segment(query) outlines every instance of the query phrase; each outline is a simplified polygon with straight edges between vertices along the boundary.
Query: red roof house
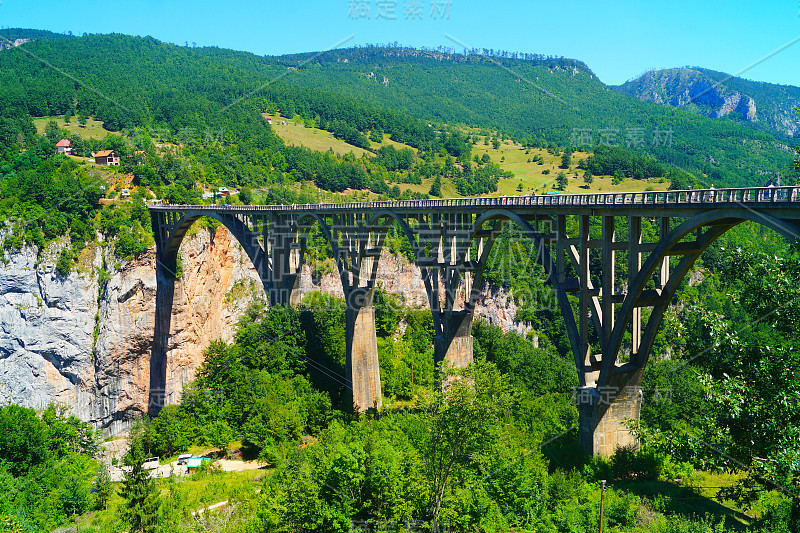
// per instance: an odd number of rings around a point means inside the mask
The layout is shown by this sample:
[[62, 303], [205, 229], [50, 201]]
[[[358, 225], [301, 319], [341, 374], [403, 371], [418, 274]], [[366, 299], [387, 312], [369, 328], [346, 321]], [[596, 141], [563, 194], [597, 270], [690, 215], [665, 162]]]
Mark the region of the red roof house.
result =
[[61, 139], [56, 145], [57, 153], [70, 154], [72, 150], [71, 143], [68, 139]]

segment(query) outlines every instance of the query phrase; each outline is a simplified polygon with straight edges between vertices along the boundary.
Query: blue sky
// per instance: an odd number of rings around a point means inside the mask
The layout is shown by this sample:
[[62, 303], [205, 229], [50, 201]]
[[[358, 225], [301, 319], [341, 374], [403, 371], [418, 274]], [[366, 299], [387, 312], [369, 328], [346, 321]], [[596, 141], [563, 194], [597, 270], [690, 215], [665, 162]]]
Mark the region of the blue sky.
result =
[[336, 45], [397, 42], [413, 46], [462, 46], [559, 55], [584, 60], [606, 84], [619, 84], [652, 68], [698, 65], [756, 80], [800, 86], [800, 0], [763, 0], [759, 1], [673, 0], [669, 2], [560, 0], [496, 1], [450, 0], [260, 0], [243, 0], [227, 3], [198, 0], [140, 0], [135, 2], [80, 0], [70, 2], [35, 0], [0, 0], [0, 27], [30, 27], [61, 32], [146, 34], [167, 42], [217, 46], [265, 54], [326, 50]]

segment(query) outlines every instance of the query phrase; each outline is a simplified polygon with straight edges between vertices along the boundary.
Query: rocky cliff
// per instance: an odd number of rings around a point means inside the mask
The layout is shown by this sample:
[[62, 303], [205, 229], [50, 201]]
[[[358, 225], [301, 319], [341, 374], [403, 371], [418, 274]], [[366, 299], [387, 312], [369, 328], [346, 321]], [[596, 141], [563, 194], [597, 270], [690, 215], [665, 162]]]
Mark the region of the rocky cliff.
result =
[[[156, 258], [152, 249], [134, 260], [118, 263], [108, 248], [95, 244], [84, 250], [72, 273], [60, 277], [53, 267], [65, 242], [55, 243], [40, 252], [32, 247], [4, 254], [0, 276], [0, 401], [40, 408], [53, 401], [68, 405], [76, 415], [113, 435], [126, 429], [132, 417], [148, 411], [150, 401], [177, 403], [184, 384], [191, 380], [209, 341], [216, 338], [232, 339], [238, 318], [252, 299], [265, 296], [258, 276], [235, 239], [224, 228], [213, 232], [202, 228], [184, 241], [181, 250], [183, 274], [175, 284], [166, 350], [166, 385], [164, 391], [150, 391], [150, 361], [156, 312]], [[428, 305], [419, 269], [398, 258], [384, 254], [380, 262], [378, 278], [387, 291], [402, 294], [408, 305]], [[476, 312], [506, 329], [525, 330], [524, 326], [515, 323], [516, 306], [502, 291], [488, 291]], [[342, 292], [338, 276], [332, 273], [312, 280], [309, 269], [305, 269], [300, 283], [303, 291], [321, 290], [341, 296]]]
[[[150, 362], [156, 299], [155, 254], [153, 249], [134, 260], [117, 264], [107, 248], [95, 245], [83, 251], [75, 269], [68, 276], [59, 276], [53, 267], [63, 243], [56, 243], [39, 254], [32, 247], [4, 255], [6, 263], [0, 274], [0, 391], [4, 401], [39, 408], [54, 400], [67, 405], [82, 419], [115, 433], [124, 428], [131, 415], [148, 411]], [[185, 274], [176, 284], [167, 357], [167, 389], [164, 393], [168, 402], [177, 402], [183, 384], [190, 380], [201, 359], [203, 349], [213, 337], [231, 339], [236, 321], [249, 300], [249, 294], [233, 290], [237, 283], [258, 286], [259, 280], [236, 243], [224, 231], [213, 235], [204, 230], [186, 240], [182, 250]], [[101, 280], [100, 270], [105, 263], [108, 276]]]
[[681, 108], [715, 118], [729, 117], [753, 128], [788, 137], [796, 136], [800, 130], [794, 110], [800, 103], [800, 88], [752, 81], [701, 68], [676, 68], [648, 72], [613, 89], [639, 99]]

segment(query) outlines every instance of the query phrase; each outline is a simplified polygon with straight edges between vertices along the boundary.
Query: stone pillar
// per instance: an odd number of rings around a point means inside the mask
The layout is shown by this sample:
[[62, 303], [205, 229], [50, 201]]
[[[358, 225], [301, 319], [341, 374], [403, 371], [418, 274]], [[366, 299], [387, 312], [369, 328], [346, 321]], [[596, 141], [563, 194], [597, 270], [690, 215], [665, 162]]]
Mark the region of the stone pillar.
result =
[[458, 368], [464, 368], [473, 362], [473, 338], [471, 334], [471, 327], [473, 314], [465, 311], [453, 311], [449, 320], [442, 319], [444, 334], [434, 337], [434, 348], [435, 362], [447, 361], [448, 366]]
[[300, 274], [283, 274], [279, 279], [272, 283], [265, 282], [264, 286], [270, 302], [270, 306], [282, 305], [283, 306], [297, 306], [301, 304], [302, 294], [299, 288], [300, 282]]
[[[346, 311], [346, 349], [347, 375], [351, 383], [353, 396], [353, 404], [355, 412], [365, 412], [369, 408], [382, 408], [382, 397], [376, 332], [375, 325], [375, 310], [372, 304], [372, 289], [364, 290], [364, 297], [358, 306], [348, 304]], [[350, 300], [359, 300], [357, 297]]]
[[618, 447], [633, 445], [638, 446], [636, 439], [623, 423], [627, 419], [638, 421], [640, 417], [642, 400], [641, 382], [643, 370], [612, 373], [608, 385], [598, 388], [591, 386], [579, 389], [579, 440], [585, 454], [611, 456]]

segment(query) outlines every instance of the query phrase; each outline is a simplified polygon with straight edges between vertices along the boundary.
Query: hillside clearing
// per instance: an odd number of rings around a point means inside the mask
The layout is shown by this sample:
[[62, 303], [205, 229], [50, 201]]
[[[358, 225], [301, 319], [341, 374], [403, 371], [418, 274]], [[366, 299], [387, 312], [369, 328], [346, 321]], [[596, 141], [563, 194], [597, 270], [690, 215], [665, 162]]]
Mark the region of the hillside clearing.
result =
[[[283, 139], [287, 145], [296, 146], [303, 146], [312, 150], [323, 152], [330, 150], [340, 156], [351, 152], [358, 158], [375, 155], [370, 151], [354, 146], [334, 137], [330, 132], [313, 127], [306, 127], [301, 120], [288, 119], [275, 114], [272, 118], [272, 127], [277, 135]], [[286, 121], [286, 126], [282, 123]]]
[[63, 116], [55, 116], [53, 117], [41, 117], [32, 119], [38, 134], [43, 134], [49, 121], [54, 120], [61, 129], [65, 129], [70, 133], [77, 133], [82, 139], [102, 139], [114, 133], [102, 128], [103, 122], [87, 116], [87, 121], [85, 126], [81, 126], [78, 122], [78, 118], [74, 116], [70, 118], [70, 123], [66, 123]]

